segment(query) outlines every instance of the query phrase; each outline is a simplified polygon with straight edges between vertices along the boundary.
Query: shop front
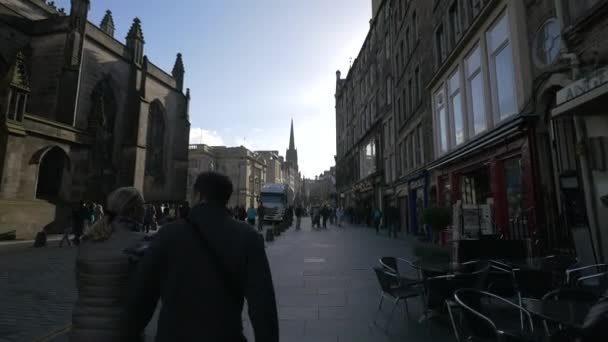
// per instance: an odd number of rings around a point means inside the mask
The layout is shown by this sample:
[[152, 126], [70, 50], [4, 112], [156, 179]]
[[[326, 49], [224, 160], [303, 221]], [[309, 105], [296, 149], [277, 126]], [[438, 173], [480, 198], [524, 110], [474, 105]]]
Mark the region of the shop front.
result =
[[565, 204], [566, 217], [572, 222], [574, 241], [579, 258], [585, 259], [590, 262], [605, 262], [608, 258], [608, 106], [608, 67], [602, 67], [592, 71], [558, 91], [556, 95], [556, 106], [551, 112], [553, 132], [556, 147], [557, 163], [555, 167], [556, 181], [560, 187], [561, 202]]
[[[534, 174], [535, 162], [530, 149], [532, 133], [528, 128], [532, 126], [523, 118], [518, 118], [487, 135], [438, 160], [431, 167], [436, 173], [436, 197], [438, 206], [452, 209], [456, 205], [460, 206], [455, 212], [461, 213], [463, 210], [479, 214], [479, 219], [472, 222], [480, 222], [478, 231], [482, 232], [482, 214], [490, 212], [491, 222], [483, 230], [484, 234], [493, 234], [512, 239], [528, 238], [535, 234], [537, 227], [536, 223], [537, 211], [535, 203], [535, 181]], [[461, 216], [452, 218], [456, 224], [464, 218]]]

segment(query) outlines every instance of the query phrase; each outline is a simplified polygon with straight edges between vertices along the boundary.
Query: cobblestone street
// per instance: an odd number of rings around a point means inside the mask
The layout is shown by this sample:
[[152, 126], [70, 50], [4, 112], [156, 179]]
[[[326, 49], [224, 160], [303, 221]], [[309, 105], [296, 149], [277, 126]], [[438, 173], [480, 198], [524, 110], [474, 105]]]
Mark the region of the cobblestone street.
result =
[[[412, 250], [407, 241], [389, 239], [384, 236], [376, 236], [372, 230], [352, 227], [344, 228], [331, 227], [327, 230], [311, 230], [309, 219], [304, 219], [302, 231], [290, 230], [268, 245], [267, 251], [271, 264], [279, 309], [281, 340], [297, 342], [308, 341], [322, 342], [361, 341], [452, 341], [447, 327], [433, 322], [418, 323], [417, 319], [421, 313], [419, 301], [410, 299], [410, 313], [413, 319], [407, 323], [400, 308], [396, 312], [388, 333], [383, 330], [390, 304], [384, 306], [384, 314], [378, 317], [379, 327], [372, 323], [378, 300], [379, 287], [371, 268], [377, 265], [378, 258], [384, 254], [412, 258]], [[76, 297], [74, 285], [73, 269], [75, 249], [57, 247], [57, 242], [51, 242], [50, 246], [42, 249], [11, 247], [0, 251], [0, 299], [2, 306], [0, 313], [0, 341], [31, 341], [66, 325], [70, 319], [72, 305]], [[251, 329], [246, 318], [245, 328], [249, 339], [253, 341]], [[53, 341], [65, 341], [64, 336]]]
[[76, 253], [76, 249], [66, 247], [58, 248], [58, 242], [54, 241], [45, 248], [34, 248], [30, 245], [14, 246], [0, 246], [0, 341], [32, 341], [64, 326], [70, 321], [72, 307], [76, 297], [74, 274], [74, 260]]

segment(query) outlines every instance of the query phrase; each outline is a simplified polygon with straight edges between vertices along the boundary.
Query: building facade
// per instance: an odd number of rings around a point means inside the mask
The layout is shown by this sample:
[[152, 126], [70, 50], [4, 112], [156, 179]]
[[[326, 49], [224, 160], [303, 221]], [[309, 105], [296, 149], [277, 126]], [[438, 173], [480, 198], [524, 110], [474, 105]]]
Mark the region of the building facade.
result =
[[[336, 159], [337, 191], [342, 205], [368, 211], [373, 207], [381, 207], [385, 184], [384, 166], [382, 162], [385, 158], [394, 158], [389, 149], [383, 150], [383, 123], [394, 126], [393, 107], [393, 89], [392, 50], [390, 20], [390, 7], [387, 0], [380, 3], [374, 2], [374, 16], [370, 22], [370, 29], [359, 53], [344, 80], [340, 71], [336, 71], [336, 144], [337, 152]], [[394, 127], [388, 131], [394, 133]]]
[[[605, 263], [608, 258], [608, 165], [608, 115], [605, 110], [608, 99], [608, 43], [605, 38], [608, 33], [608, 0], [564, 0], [562, 1], [544, 2], [542, 6], [530, 7], [528, 18], [539, 24], [529, 37], [530, 44], [538, 48], [534, 51], [534, 71], [538, 84], [534, 99], [535, 107], [539, 117], [538, 130], [544, 134], [538, 146], [538, 154], [549, 166], [541, 171], [544, 181], [542, 190], [552, 187], [552, 204], [558, 224], [547, 226], [547, 234], [573, 239], [577, 257], [586, 263]], [[546, 44], [551, 40], [555, 44]]]
[[283, 174], [282, 170], [282, 166], [284, 162], [278, 151], [255, 151], [265, 161], [267, 166], [266, 177], [266, 183], [284, 184]]
[[188, 113], [189, 91], [184, 92], [184, 66], [179, 54], [171, 74], [152, 63], [145, 55], [145, 43], [141, 21], [135, 18], [124, 43], [114, 37], [115, 24], [109, 11], [99, 26], [88, 21], [89, 0], [73, 0], [69, 15], [42, 0], [1, 0], [0, 5], [0, 108], [0, 231], [17, 229], [17, 237], [30, 237], [43, 228], [50, 230], [55, 226], [61, 229], [68, 219], [71, 205], [82, 200], [104, 203], [108, 193], [120, 186], [134, 186], [141, 190], [146, 200], [167, 202], [184, 200], [186, 196], [188, 139], [190, 126]]
[[[532, 238], [539, 250], [575, 253], [587, 262], [604, 262], [608, 251], [607, 211], [608, 202], [606, 138], [607, 117], [602, 104], [606, 103], [608, 44], [605, 40], [608, 0], [549, 0], [530, 2], [511, 0], [480, 0], [412, 1], [386, 0], [372, 2], [374, 10], [368, 35], [346, 78], [338, 70], [336, 83], [337, 171], [337, 189], [340, 202], [346, 206], [359, 207], [362, 198], [372, 198], [364, 205], [382, 207], [389, 202], [397, 203], [401, 216], [401, 230], [418, 235], [426, 231], [419, 221], [420, 211], [428, 206], [455, 208], [454, 225], [473, 237], [480, 233], [500, 235], [505, 238]], [[466, 220], [464, 211], [477, 211], [477, 220]], [[376, 105], [367, 110], [375, 97]], [[378, 29], [386, 34], [379, 39]]]
[[[200, 144], [198, 145], [190, 145], [189, 150], [189, 166], [188, 189], [193, 189], [196, 178], [201, 172], [210, 171], [216, 171], [225, 174], [231, 179], [233, 186], [233, 193], [227, 205], [229, 207], [257, 207], [261, 189], [266, 180], [266, 174], [267, 166], [264, 158], [242, 146], [238, 147], [210, 146]], [[189, 191], [189, 202], [192, 204], [197, 202], [194, 191]]]

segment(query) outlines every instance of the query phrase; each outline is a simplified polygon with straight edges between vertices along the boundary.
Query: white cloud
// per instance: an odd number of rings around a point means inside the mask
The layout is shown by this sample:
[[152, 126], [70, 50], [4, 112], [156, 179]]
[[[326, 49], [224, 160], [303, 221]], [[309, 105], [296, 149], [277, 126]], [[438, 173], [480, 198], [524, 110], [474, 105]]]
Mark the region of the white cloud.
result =
[[195, 127], [190, 129], [190, 144], [206, 144], [212, 146], [219, 146], [224, 145], [224, 141], [217, 131], [206, 130], [198, 127]]

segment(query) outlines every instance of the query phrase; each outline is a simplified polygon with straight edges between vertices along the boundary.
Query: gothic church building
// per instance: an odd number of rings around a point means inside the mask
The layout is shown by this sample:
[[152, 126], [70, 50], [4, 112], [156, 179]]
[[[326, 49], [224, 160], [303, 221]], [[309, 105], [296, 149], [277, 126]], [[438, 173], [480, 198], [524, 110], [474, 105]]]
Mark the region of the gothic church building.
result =
[[184, 92], [184, 67], [180, 53], [170, 74], [162, 70], [146, 58], [144, 36], [140, 20], [135, 18], [124, 43], [114, 37], [115, 25], [109, 10], [98, 27], [87, 20], [91, 0], [72, 0], [69, 14], [42, 0], [0, 0], [0, 233], [17, 230], [17, 238], [27, 238], [44, 228], [51, 231], [61, 230], [70, 218], [70, 207], [82, 200], [103, 203], [109, 192], [120, 186], [134, 186], [142, 191], [146, 202], [171, 202], [185, 200], [188, 162], [189, 117], [188, 108], [190, 96], [188, 89]]

